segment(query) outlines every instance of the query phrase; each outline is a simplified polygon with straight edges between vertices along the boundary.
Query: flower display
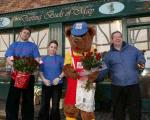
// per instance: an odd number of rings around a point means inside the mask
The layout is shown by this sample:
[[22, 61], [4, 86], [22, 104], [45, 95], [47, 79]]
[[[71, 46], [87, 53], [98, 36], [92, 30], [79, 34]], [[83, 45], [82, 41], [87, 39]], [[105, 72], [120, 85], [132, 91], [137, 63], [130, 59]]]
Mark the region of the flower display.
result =
[[11, 74], [11, 76], [15, 82], [14, 86], [18, 88], [25, 89], [28, 87], [29, 79], [30, 79], [30, 75], [34, 72], [38, 70], [39, 63], [33, 58], [29, 57], [19, 57], [15, 56], [11, 59], [13, 62], [13, 66], [14, 70]]
[[81, 59], [82, 63], [84, 69], [89, 70], [90, 70], [97, 67], [101, 67], [102, 63], [101, 54], [97, 52], [97, 49], [93, 49], [95, 50], [92, 52], [83, 53], [83, 58]]
[[37, 69], [39, 64], [34, 58], [28, 57], [16, 57], [15, 55], [13, 62], [13, 64], [14, 70], [22, 72], [31, 73], [35, 72]]
[[[97, 53], [97, 49], [93, 49], [95, 50], [92, 52], [83, 53], [83, 56], [81, 60], [82, 64], [82, 65], [84, 69], [85, 70], [81, 71], [80, 75], [88, 75], [92, 74], [97, 76], [98, 74], [97, 70], [98, 72], [100, 69], [101, 67], [102, 69], [102, 60], [101, 55], [98, 51]], [[93, 86], [93, 82], [92, 81], [88, 79], [85, 86], [85, 88], [88, 92], [90, 89], [96, 88]]]

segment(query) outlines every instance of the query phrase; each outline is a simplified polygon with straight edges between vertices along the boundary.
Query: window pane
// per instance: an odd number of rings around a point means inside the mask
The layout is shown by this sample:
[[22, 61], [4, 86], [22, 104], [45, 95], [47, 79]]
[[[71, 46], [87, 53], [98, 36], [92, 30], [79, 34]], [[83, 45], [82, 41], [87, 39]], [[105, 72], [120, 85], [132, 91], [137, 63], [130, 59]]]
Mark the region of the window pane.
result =
[[130, 31], [131, 36], [132, 44], [138, 42], [147, 41], [148, 38], [146, 37], [147, 35], [147, 29], [136, 29], [138, 30], [135, 29]]
[[128, 39], [130, 43], [136, 47], [141, 50], [149, 50], [150, 48], [150, 37], [149, 39], [150, 35], [150, 29], [147, 25], [147, 27], [144, 27], [140, 26], [142, 27], [129, 28], [128, 31]]
[[115, 31], [119, 31], [122, 32], [122, 21], [120, 20], [113, 20], [115, 21], [110, 21], [102, 23], [99, 23], [95, 25], [96, 27], [96, 35], [94, 41], [95, 44], [97, 48], [100, 52], [108, 51], [110, 47], [111, 33]]
[[12, 32], [7, 32], [3, 33], [0, 33], [0, 57], [4, 57], [5, 55], [5, 53], [8, 48], [13, 41], [13, 36]]
[[140, 24], [145, 23], [150, 23], [150, 17], [140, 17], [138, 18], [133, 18], [127, 19], [127, 23], [128, 25], [133, 24], [135, 25], [136, 24], [142, 23]]
[[135, 47], [141, 49], [139, 50], [143, 50], [148, 49], [148, 45], [147, 42], [143, 42], [145, 43], [135, 43], [134, 45]]

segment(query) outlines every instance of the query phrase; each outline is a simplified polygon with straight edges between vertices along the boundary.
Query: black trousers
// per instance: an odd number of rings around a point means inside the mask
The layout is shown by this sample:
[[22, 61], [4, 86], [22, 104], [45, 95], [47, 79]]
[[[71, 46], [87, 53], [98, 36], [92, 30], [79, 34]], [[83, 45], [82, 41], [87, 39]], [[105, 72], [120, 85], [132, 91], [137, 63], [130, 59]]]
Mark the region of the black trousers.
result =
[[130, 120], [141, 120], [141, 96], [140, 91], [139, 84], [136, 84], [134, 85], [124, 86], [126, 87], [112, 85], [112, 99], [113, 115], [113, 119], [116, 120], [125, 120], [126, 116], [125, 117], [126, 113], [126, 109], [129, 115]]
[[[60, 84], [58, 85], [53, 86], [55, 85], [53, 85], [48, 87], [44, 85], [42, 87], [42, 93], [41, 102], [41, 106], [40, 108], [38, 120], [61, 120], [60, 117], [59, 104], [62, 92], [62, 85]], [[50, 99], [52, 99], [52, 103], [51, 110], [50, 109]]]
[[6, 114], [6, 120], [18, 120], [19, 107], [20, 101], [20, 99], [22, 96], [21, 109], [22, 120], [34, 120], [34, 83], [35, 79], [33, 75], [31, 75], [29, 84], [27, 89], [19, 89], [14, 87], [14, 80], [11, 80], [10, 82], [10, 86], [7, 98], [6, 105], [6, 110], [5, 108]]

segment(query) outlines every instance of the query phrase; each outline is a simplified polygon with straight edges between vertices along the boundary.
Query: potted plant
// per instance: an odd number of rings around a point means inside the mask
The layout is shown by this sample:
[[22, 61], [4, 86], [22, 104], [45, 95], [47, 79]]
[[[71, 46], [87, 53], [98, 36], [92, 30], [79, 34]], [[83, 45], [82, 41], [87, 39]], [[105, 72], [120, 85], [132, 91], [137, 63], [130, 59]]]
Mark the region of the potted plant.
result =
[[11, 76], [15, 82], [14, 86], [18, 88], [26, 89], [28, 85], [30, 76], [32, 75], [32, 73], [38, 70], [39, 63], [33, 58], [31, 57], [20, 57], [14, 56], [12, 60], [13, 60], [13, 69], [14, 69], [12, 73], [11, 72]]

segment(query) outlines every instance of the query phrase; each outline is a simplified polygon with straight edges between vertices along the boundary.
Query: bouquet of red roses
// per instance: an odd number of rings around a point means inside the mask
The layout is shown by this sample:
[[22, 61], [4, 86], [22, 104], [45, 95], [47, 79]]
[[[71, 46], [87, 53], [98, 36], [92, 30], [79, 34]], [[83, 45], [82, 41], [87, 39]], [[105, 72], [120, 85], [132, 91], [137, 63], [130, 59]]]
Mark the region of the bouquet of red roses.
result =
[[[88, 75], [89, 75], [97, 71], [99, 71], [100, 68], [102, 68], [102, 60], [101, 55], [98, 51], [97, 53], [97, 49], [93, 49], [95, 50], [92, 52], [83, 53], [83, 56], [81, 60], [83, 68], [84, 68], [84, 72], [83, 70], [80, 74], [81, 76]], [[92, 87], [93, 89], [93, 82], [90, 80], [88, 80], [85, 86], [85, 89], [90, 90]]]
[[82, 63], [84, 69], [89, 70], [93, 69], [94, 68], [100, 67], [102, 64], [101, 54], [97, 52], [97, 49], [93, 49], [95, 50], [92, 52], [83, 53], [83, 58], [81, 59]]
[[30, 76], [32, 73], [38, 70], [39, 63], [33, 58], [29, 57], [20, 57], [14, 56], [12, 60], [13, 60], [13, 66], [14, 70], [11, 75], [11, 76], [15, 82], [14, 86], [18, 88], [26, 89], [28, 85]]

